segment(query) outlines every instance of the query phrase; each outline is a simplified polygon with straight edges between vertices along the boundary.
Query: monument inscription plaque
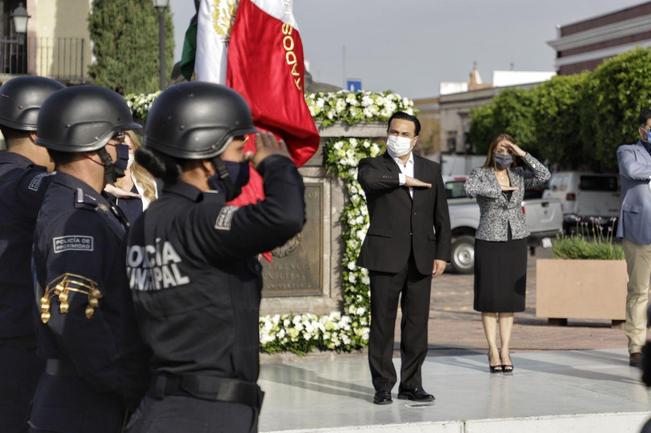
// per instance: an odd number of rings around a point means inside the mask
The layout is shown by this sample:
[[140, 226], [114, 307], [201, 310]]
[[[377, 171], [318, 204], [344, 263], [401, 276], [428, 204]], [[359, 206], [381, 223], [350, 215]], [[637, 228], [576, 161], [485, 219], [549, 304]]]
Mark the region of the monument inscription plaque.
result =
[[323, 193], [324, 184], [320, 183], [306, 183], [305, 190], [306, 216], [307, 220], [302, 232], [282, 246], [272, 251], [272, 263], [262, 259], [264, 284], [263, 297], [310, 296], [316, 296], [323, 295]]

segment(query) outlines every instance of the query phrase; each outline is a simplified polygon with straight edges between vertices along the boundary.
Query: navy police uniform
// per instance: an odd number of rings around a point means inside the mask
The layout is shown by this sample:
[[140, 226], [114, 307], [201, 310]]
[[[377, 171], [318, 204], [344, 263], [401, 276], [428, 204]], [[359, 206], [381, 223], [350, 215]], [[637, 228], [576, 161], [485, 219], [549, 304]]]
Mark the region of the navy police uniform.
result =
[[47, 184], [46, 168], [36, 165], [49, 163], [45, 150], [37, 148], [33, 140], [41, 105], [51, 95], [64, 88], [63, 84], [49, 78], [34, 76], [19, 76], [4, 82], [0, 88], [0, 127], [10, 151], [0, 153], [0, 430], [4, 433], [26, 433], [31, 401], [38, 380], [43, 370], [43, 361], [38, 358], [35, 351], [34, 314], [35, 309], [32, 285], [31, 254], [35, 221]]
[[153, 352], [151, 364], [153, 379], [147, 396], [132, 419], [129, 432], [226, 432], [233, 433], [257, 431], [257, 417], [262, 401], [262, 393], [256, 383], [259, 371], [259, 308], [262, 288], [261, 267], [255, 255], [279, 246], [300, 231], [304, 222], [303, 181], [291, 160], [274, 154], [259, 163], [258, 170], [264, 179], [265, 201], [240, 208], [226, 205], [223, 193], [202, 191], [181, 181], [166, 186], [161, 197], [136, 221], [129, 233], [127, 255], [127, 271], [141, 333]]
[[58, 172], [50, 177], [50, 183], [37, 219], [34, 250], [35, 284], [41, 322], [37, 329], [38, 352], [47, 362], [45, 374], [40, 379], [29, 422], [33, 430], [66, 433], [116, 433], [121, 431], [127, 409], [135, 407], [142, 396], [148, 382], [147, 366], [148, 354], [139, 336], [124, 270], [125, 256], [124, 242], [125, 228], [113, 212], [104, 197], [82, 181], [66, 173]]
[[3, 432], [10, 433], [26, 431], [30, 405], [38, 379], [43, 370], [44, 363], [36, 354], [34, 327], [34, 302], [32, 276], [30, 267], [34, 228], [37, 214], [43, 199], [43, 193], [46, 189], [48, 175], [44, 167], [36, 166], [28, 159], [13, 152], [1, 152], [0, 157], [0, 423]]

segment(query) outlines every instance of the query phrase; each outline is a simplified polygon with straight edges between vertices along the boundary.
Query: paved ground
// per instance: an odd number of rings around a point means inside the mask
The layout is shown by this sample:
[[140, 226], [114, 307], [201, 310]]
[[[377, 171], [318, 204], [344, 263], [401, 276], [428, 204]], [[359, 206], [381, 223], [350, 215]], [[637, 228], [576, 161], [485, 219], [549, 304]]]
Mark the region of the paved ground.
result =
[[[535, 258], [530, 256], [527, 279], [527, 311], [516, 315], [512, 341], [512, 350], [546, 350], [626, 348], [626, 340], [621, 329], [612, 329], [610, 322], [604, 321], [579, 322], [570, 320], [568, 327], [548, 326], [546, 318], [535, 318], [535, 298], [536, 286], [535, 263], [536, 257], [545, 258], [551, 257], [550, 251], [538, 248]], [[429, 328], [429, 339], [432, 355], [438, 350], [443, 350], [447, 353], [456, 349], [484, 349], [486, 345], [481, 324], [480, 314], [473, 310], [473, 275], [463, 275], [445, 274], [433, 281]], [[399, 339], [398, 332], [395, 339]]]
[[[260, 421], [260, 432], [322, 433], [327, 432], [437, 433], [442, 432], [504, 433], [527, 432], [550, 433], [566, 432], [579, 433], [639, 433], [641, 424], [649, 415], [651, 394], [639, 381], [640, 371], [628, 366], [626, 350], [519, 352], [513, 356], [516, 368], [512, 375], [488, 374], [484, 354], [429, 356], [422, 367], [425, 387], [436, 395], [436, 402], [420, 404], [396, 399], [390, 406], [377, 406], [370, 402], [373, 392], [366, 360], [363, 356], [339, 356], [334, 360], [308, 357], [287, 362], [276, 361], [262, 366], [259, 383], [266, 393]], [[393, 359], [399, 372], [400, 359]]]

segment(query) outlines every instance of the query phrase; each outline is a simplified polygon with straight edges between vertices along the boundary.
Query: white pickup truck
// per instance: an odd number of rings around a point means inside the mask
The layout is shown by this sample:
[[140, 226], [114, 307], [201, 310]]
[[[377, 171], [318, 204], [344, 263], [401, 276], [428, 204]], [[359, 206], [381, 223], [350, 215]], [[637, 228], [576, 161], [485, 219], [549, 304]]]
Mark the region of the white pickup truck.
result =
[[[445, 188], [447, 192], [452, 234], [451, 266], [456, 273], [472, 273], [474, 269], [474, 235], [479, 224], [480, 214], [479, 207], [475, 199], [466, 196], [464, 186], [466, 178], [462, 176], [444, 177]], [[531, 233], [529, 240], [532, 247], [542, 242], [546, 247], [550, 245], [549, 241], [544, 239], [553, 238], [562, 233], [563, 227], [563, 216], [560, 200], [556, 199], [540, 199], [543, 190], [538, 191], [526, 191], [524, 200], [522, 204], [522, 211], [525, 215], [527, 227]]]

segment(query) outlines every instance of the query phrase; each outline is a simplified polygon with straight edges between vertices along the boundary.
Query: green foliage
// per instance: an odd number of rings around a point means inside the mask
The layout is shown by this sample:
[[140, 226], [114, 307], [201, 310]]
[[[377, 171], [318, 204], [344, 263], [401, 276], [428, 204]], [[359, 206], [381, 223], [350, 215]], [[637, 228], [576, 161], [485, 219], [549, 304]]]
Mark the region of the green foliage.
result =
[[534, 143], [534, 123], [533, 113], [534, 101], [532, 93], [528, 90], [515, 88], [502, 90], [487, 106], [477, 108], [471, 112], [472, 121], [469, 133], [470, 142], [477, 153], [485, 153], [493, 139], [502, 132], [512, 135], [519, 144], [531, 151]]
[[553, 253], [556, 258], [565, 259], [581, 259], [604, 260], [623, 260], [624, 254], [621, 245], [615, 245], [611, 243], [591, 240], [579, 235], [575, 235], [570, 237], [560, 238], [553, 243]]
[[577, 232], [570, 236], [563, 236], [554, 241], [552, 249], [555, 257], [562, 259], [614, 260], [622, 260], [625, 256], [621, 245], [613, 243], [616, 219], [612, 218], [608, 227], [603, 227], [599, 220], [595, 220], [590, 223], [584, 222], [578, 224], [576, 228]]
[[[158, 43], [159, 37], [158, 14], [151, 0], [94, 0], [92, 12], [89, 18], [89, 30], [93, 44], [93, 51], [96, 61], [89, 69], [89, 74], [95, 84], [113, 89], [123, 94], [134, 93], [150, 93], [159, 89], [159, 56]], [[174, 39], [171, 15], [168, 8], [165, 13], [166, 27], [166, 76], [170, 76], [173, 65]]]
[[592, 162], [593, 152], [584, 152], [584, 145], [579, 133], [577, 120], [581, 106], [581, 92], [588, 74], [584, 73], [576, 75], [555, 77], [532, 90], [534, 101], [534, 138], [539, 155], [542, 159], [555, 162], [571, 168], [585, 162]]
[[638, 116], [642, 109], [651, 107], [651, 48], [638, 48], [607, 60], [593, 71], [573, 76], [560, 76], [529, 90], [507, 88], [486, 105], [472, 110], [469, 138], [476, 152], [484, 153], [492, 139], [501, 132], [510, 133], [524, 147], [543, 159], [566, 168], [578, 168], [581, 164], [594, 170], [617, 171], [615, 152], [619, 145], [637, 141]]
[[591, 147], [595, 158], [600, 164], [600, 168], [607, 170], [618, 170], [615, 155], [617, 147], [622, 144], [636, 142], [639, 138], [637, 131], [639, 124], [638, 119], [641, 109], [650, 107], [651, 97], [651, 48], [638, 48], [607, 60], [589, 75], [583, 88], [579, 127], [582, 139]]

